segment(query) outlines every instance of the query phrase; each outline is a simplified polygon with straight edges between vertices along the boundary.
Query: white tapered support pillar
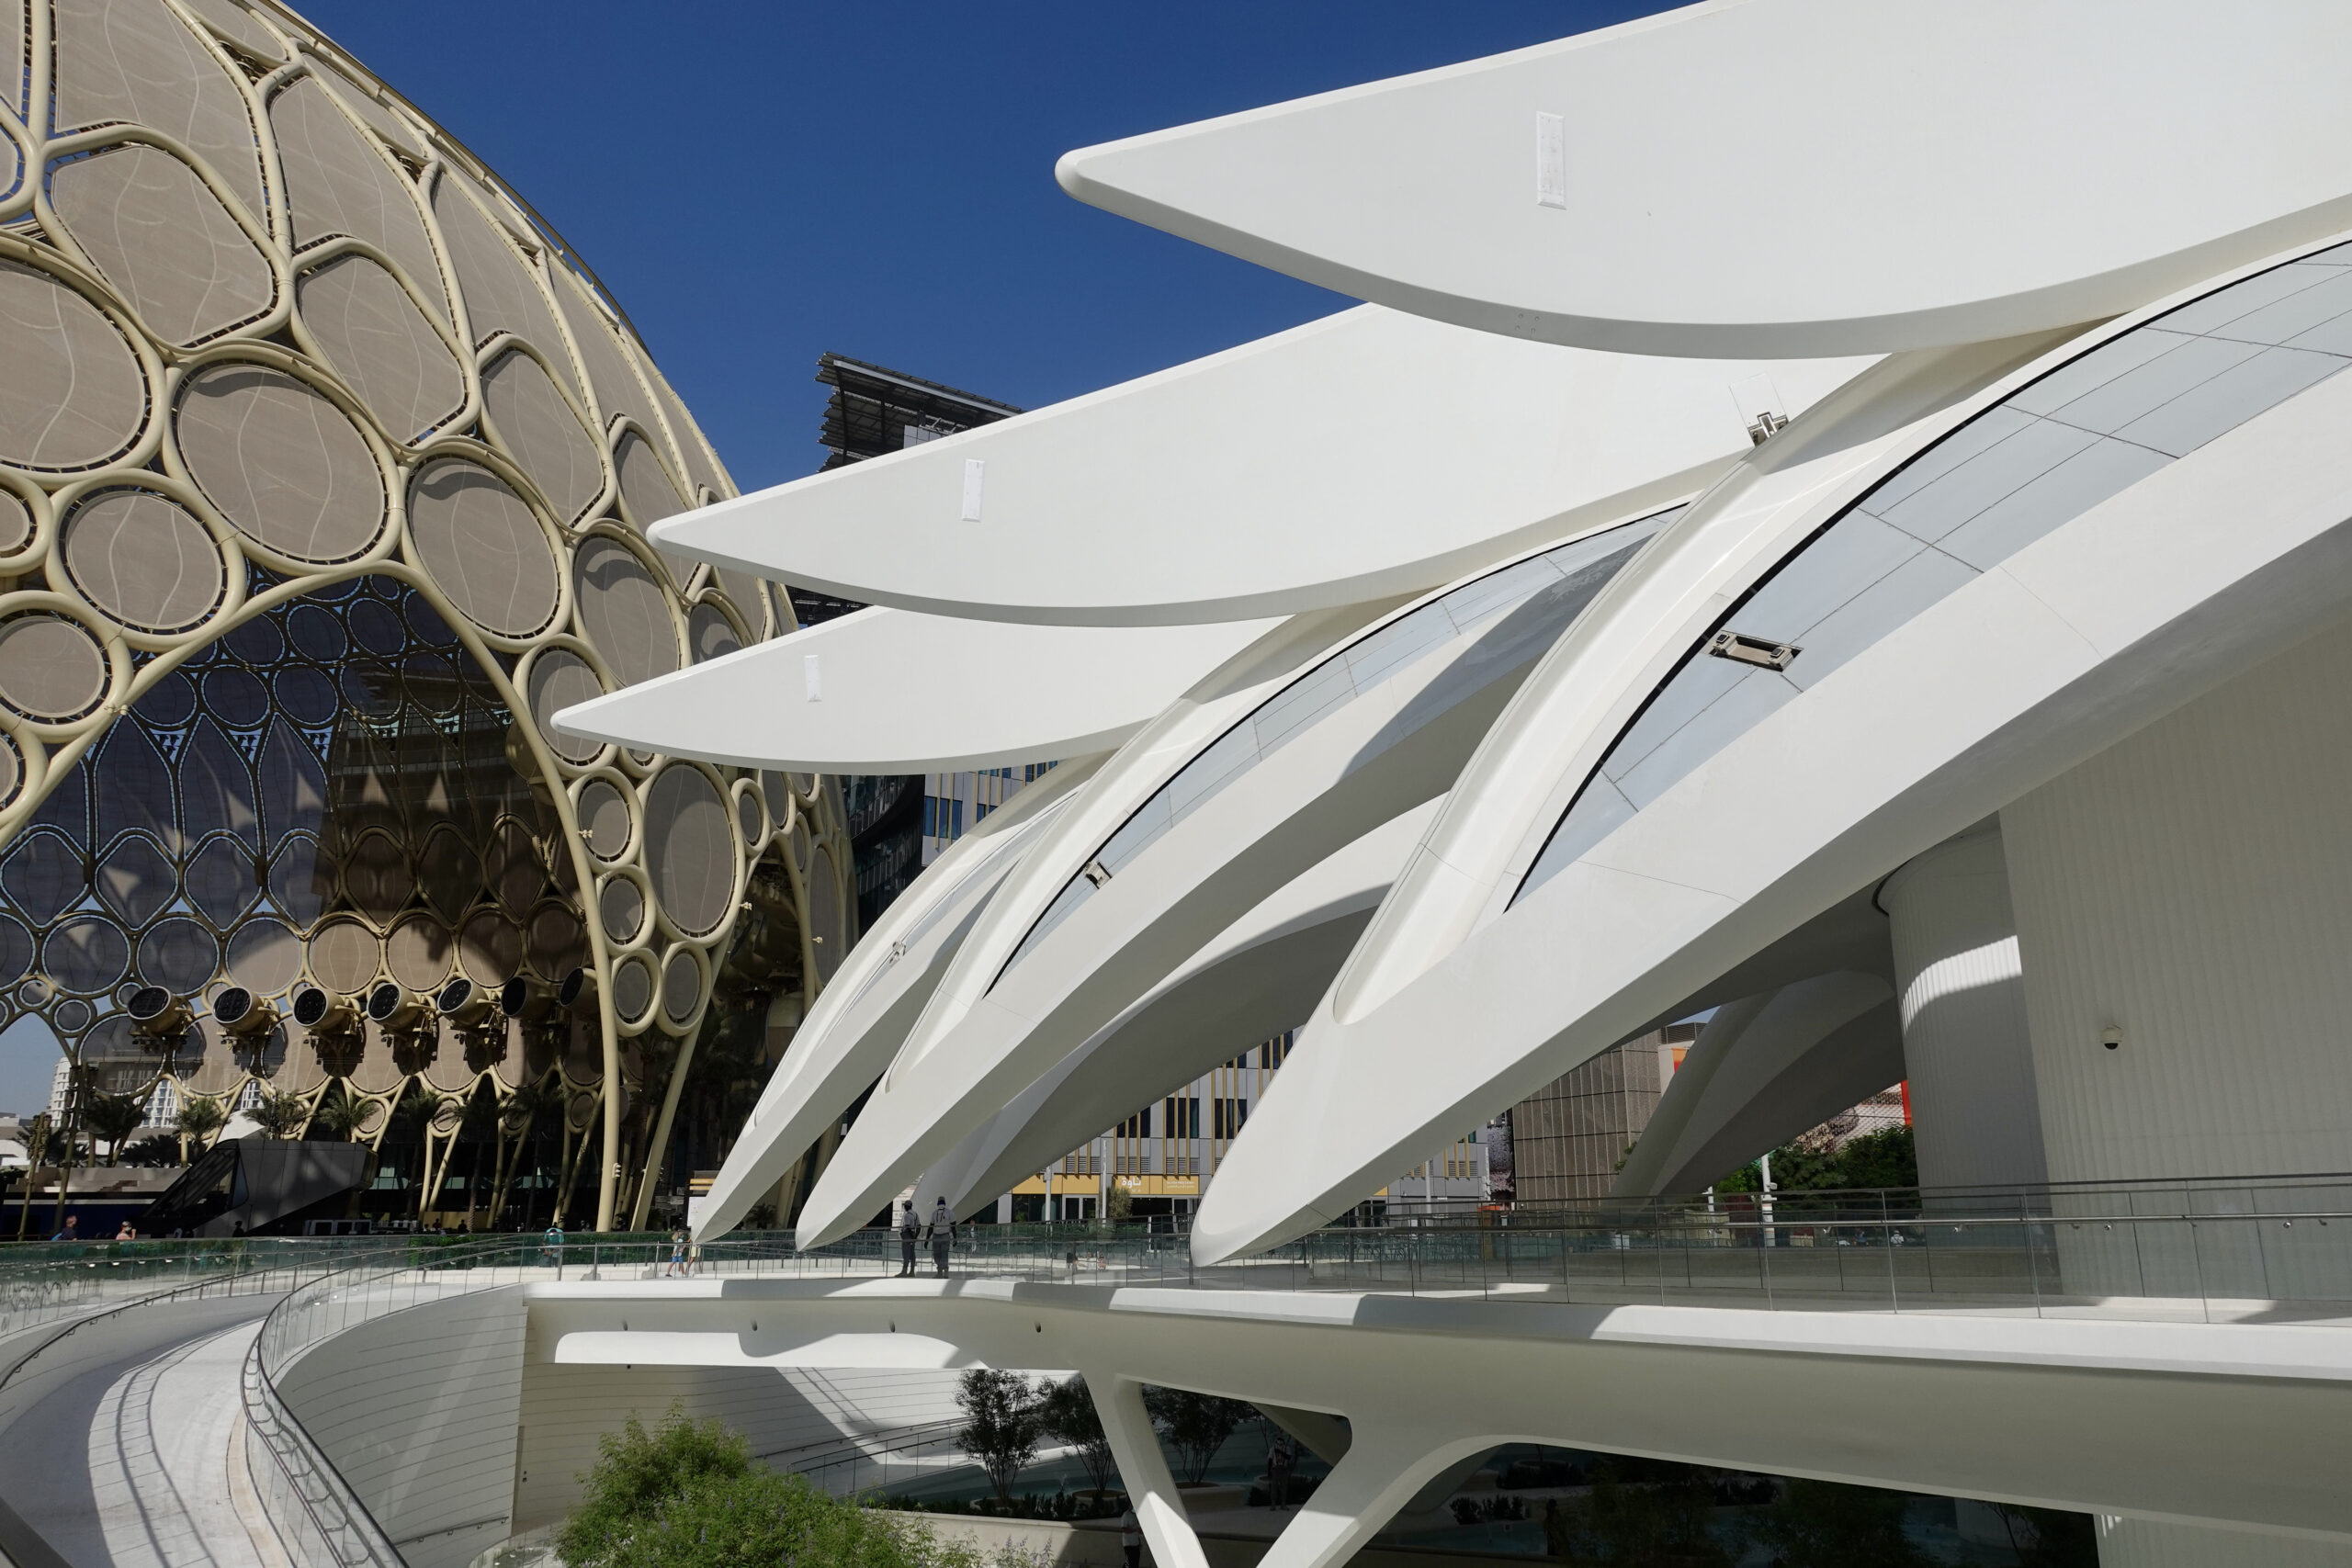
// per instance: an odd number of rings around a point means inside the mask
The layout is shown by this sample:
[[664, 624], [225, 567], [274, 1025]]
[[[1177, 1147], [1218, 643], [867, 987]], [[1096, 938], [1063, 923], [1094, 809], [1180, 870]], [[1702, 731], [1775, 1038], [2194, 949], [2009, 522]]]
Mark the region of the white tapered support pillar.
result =
[[1142, 1529], [1155, 1568], [1208, 1568], [1203, 1548], [1190, 1523], [1143, 1401], [1143, 1383], [1113, 1373], [1089, 1371], [1085, 1380], [1104, 1427], [1117, 1469]]
[[1260, 1562], [1259, 1568], [1329, 1568], [1348, 1561], [1432, 1479], [1463, 1459], [1494, 1446], [1493, 1438], [1446, 1438], [1425, 1431], [1407, 1432], [1356, 1422], [1346, 1455], [1304, 1503]]

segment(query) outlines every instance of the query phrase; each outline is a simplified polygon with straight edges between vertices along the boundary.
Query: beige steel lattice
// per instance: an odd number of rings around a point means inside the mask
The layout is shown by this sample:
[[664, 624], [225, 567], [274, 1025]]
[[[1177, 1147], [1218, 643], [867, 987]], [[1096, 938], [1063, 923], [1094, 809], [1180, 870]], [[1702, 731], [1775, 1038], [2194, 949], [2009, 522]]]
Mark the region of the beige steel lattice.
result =
[[[836, 789], [816, 777], [767, 778], [580, 743], [548, 729], [544, 715], [581, 697], [791, 628], [789, 601], [757, 581], [701, 570], [681, 583], [643, 536], [659, 517], [735, 492], [721, 465], [594, 275], [479, 159], [288, 9], [264, 0], [0, 0], [0, 31], [20, 18], [17, 39], [0, 42], [0, 184], [12, 152], [21, 174], [0, 213], [0, 848], [20, 834], [58, 779], [174, 670], [232, 629], [331, 584], [364, 577], [406, 583], [440, 615], [514, 716], [508, 753], [554, 812], [596, 981], [601, 1229], [614, 1224], [622, 1195], [623, 1049], [639, 1036], [676, 1036], [677, 1055], [640, 1170], [656, 1170], [720, 961], [745, 909], [750, 866], [769, 853], [791, 886], [805, 995], [812, 995], [847, 944], [849, 854]], [[707, 840], [723, 818], [727, 886], [648, 853], [654, 827], [690, 819]], [[560, 1066], [569, 1168], [586, 1152], [585, 1081]], [[325, 489], [306, 522], [263, 494], [281, 479], [274, 464]], [[345, 908], [331, 919], [387, 939], [395, 921]], [[640, 905], [633, 929], [607, 930], [605, 896]], [[334, 491], [381, 486], [372, 525]], [[400, 1088], [367, 1096], [378, 1141]], [[320, 451], [297, 451], [284, 433], [307, 418]], [[510, 1095], [517, 1084], [485, 1066], [473, 1079]], [[643, 1224], [653, 1183], [639, 1180], [632, 1218]]]

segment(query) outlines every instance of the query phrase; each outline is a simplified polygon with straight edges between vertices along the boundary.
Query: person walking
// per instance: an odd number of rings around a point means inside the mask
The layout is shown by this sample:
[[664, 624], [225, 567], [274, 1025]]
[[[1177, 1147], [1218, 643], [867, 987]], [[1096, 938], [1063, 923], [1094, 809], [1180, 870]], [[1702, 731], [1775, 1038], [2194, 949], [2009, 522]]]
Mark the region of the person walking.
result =
[[543, 1253], [547, 1262], [556, 1269], [559, 1280], [560, 1278], [565, 1236], [560, 1220], [550, 1222], [543, 1235]]
[[1270, 1501], [1273, 1511], [1284, 1511], [1288, 1505], [1289, 1485], [1295, 1464], [1294, 1458], [1286, 1442], [1277, 1441], [1269, 1453], [1267, 1466]]
[[913, 1201], [910, 1197], [903, 1205], [899, 1234], [902, 1266], [899, 1277], [913, 1277], [917, 1269], [917, 1249], [922, 1229]]
[[1144, 1539], [1136, 1511], [1131, 1503], [1123, 1513], [1119, 1521], [1120, 1541], [1126, 1568], [1140, 1568]]
[[672, 1252], [663, 1278], [683, 1277], [686, 1270], [686, 1235], [684, 1230], [673, 1230], [671, 1237]]
[[944, 1278], [949, 1274], [949, 1254], [955, 1228], [954, 1217], [944, 1200], [944, 1195], [936, 1196], [930, 1228], [933, 1256], [936, 1276]]

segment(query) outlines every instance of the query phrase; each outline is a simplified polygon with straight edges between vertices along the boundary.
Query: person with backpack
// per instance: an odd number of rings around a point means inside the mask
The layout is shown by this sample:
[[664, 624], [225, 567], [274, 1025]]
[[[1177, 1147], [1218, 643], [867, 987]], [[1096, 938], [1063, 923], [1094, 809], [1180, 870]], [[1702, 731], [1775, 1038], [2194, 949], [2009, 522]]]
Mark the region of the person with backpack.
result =
[[917, 1247], [921, 1233], [921, 1227], [912, 1200], [909, 1199], [903, 1205], [899, 1232], [901, 1268], [899, 1277], [913, 1277], [917, 1267]]
[[955, 1228], [954, 1216], [943, 1195], [936, 1198], [930, 1227], [930, 1235], [936, 1276], [944, 1278], [949, 1274], [949, 1254]]

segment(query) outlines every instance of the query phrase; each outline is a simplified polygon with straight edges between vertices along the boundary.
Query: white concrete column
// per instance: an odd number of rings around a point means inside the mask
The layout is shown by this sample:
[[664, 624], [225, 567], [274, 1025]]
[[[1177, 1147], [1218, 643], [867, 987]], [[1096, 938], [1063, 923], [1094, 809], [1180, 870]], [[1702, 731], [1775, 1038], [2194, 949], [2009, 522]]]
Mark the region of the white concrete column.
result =
[[2020, 959], [2000, 828], [1990, 821], [1924, 852], [1897, 870], [1880, 890], [1879, 901], [1890, 917], [1904, 1053], [1922, 1185], [1931, 1187], [2042, 1182], [2048, 1176]]
[[2101, 1568], [2352, 1568], [2352, 1544], [2236, 1530], [2225, 1530], [2102, 1516], [2096, 1522]]
[[1329, 1568], [1347, 1562], [1426, 1485], [1460, 1461], [1481, 1455], [1497, 1444], [1493, 1436], [1447, 1439], [1440, 1432], [1371, 1426], [1351, 1416], [1352, 1438], [1346, 1455], [1306, 1501], [1261, 1561], [1258, 1568]]
[[1118, 1472], [1141, 1526], [1155, 1568], [1207, 1568], [1205, 1555], [1189, 1520], [1143, 1401], [1143, 1383], [1107, 1371], [1086, 1370], [1086, 1382], [1104, 1427]]

